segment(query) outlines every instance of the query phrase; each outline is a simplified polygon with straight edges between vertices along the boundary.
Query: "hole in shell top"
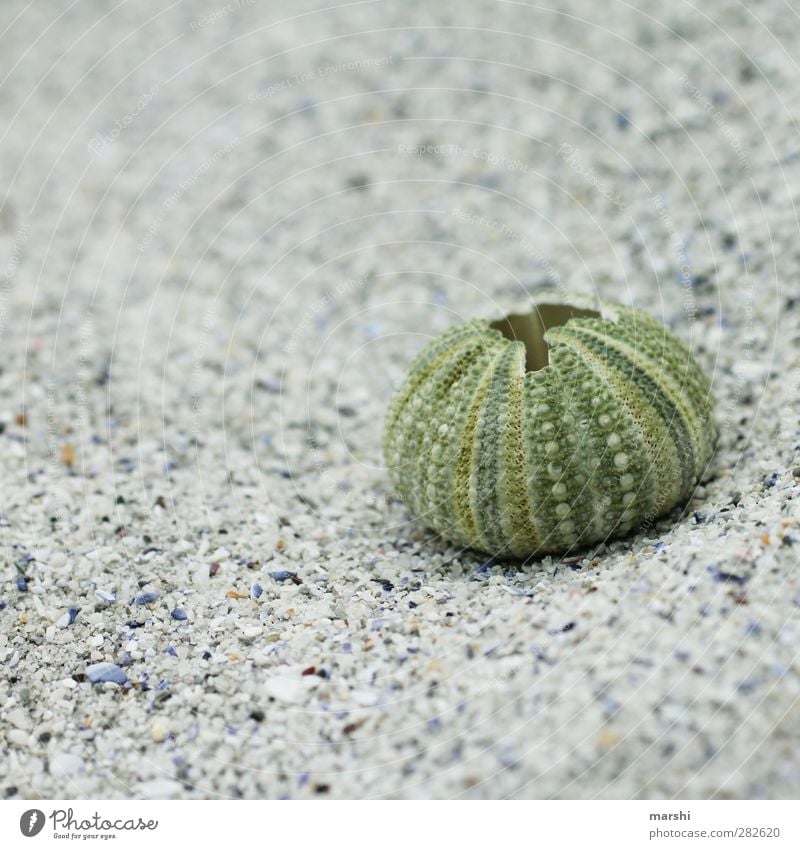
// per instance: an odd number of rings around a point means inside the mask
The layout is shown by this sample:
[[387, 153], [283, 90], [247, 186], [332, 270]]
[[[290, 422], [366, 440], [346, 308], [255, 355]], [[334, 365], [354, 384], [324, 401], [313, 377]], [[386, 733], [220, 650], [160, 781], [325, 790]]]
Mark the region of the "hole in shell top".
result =
[[568, 304], [538, 304], [530, 313], [520, 314], [511, 314], [490, 324], [491, 328], [498, 330], [504, 337], [513, 341], [522, 341], [526, 348], [526, 370], [530, 372], [539, 370], [549, 365], [549, 347], [543, 335], [551, 328], [565, 325], [571, 318], [602, 318], [600, 312], [594, 310], [575, 307]]

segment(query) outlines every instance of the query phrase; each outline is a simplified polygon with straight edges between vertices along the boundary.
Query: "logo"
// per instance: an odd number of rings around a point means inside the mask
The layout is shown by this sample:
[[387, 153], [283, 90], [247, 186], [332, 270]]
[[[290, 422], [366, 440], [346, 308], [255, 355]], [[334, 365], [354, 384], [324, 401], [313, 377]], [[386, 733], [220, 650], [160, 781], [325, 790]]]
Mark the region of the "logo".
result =
[[145, 821], [142, 817], [125, 819], [121, 818], [113, 820], [105, 818], [95, 811], [93, 815], [82, 819], [76, 818], [74, 809], [54, 809], [47, 817], [40, 809], [30, 809], [24, 812], [20, 818], [20, 832], [27, 837], [34, 837], [42, 831], [48, 819], [50, 818], [54, 837], [70, 839], [87, 839], [94, 838], [109, 839], [117, 836], [116, 832], [145, 831], [156, 831], [160, 821], [151, 819]]
[[20, 819], [20, 829], [23, 835], [27, 837], [33, 837], [39, 834], [42, 830], [45, 824], [45, 815], [41, 810], [35, 809], [31, 809], [24, 812]]

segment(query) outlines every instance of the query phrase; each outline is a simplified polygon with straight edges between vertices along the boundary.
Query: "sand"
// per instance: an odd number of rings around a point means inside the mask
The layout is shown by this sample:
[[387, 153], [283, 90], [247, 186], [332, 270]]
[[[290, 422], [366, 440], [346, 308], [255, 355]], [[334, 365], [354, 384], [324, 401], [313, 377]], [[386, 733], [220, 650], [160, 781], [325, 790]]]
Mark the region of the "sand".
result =
[[[800, 381], [797, 203], [800, 180], [800, 77], [795, 54], [796, 13], [786, 4], [566, 2], [559, 13], [524, 3], [322, 2], [86, 3], [4, 1], [0, 30], [0, 795], [11, 798], [549, 798], [796, 797], [800, 791], [798, 646], [800, 641], [798, 398]], [[689, 344], [713, 381], [721, 436], [717, 455], [689, 505], [626, 539], [523, 565], [449, 547], [409, 517], [390, 487], [381, 455], [382, 416], [394, 389], [424, 342], [460, 320], [526, 304], [547, 285], [637, 305], [666, 322]]]

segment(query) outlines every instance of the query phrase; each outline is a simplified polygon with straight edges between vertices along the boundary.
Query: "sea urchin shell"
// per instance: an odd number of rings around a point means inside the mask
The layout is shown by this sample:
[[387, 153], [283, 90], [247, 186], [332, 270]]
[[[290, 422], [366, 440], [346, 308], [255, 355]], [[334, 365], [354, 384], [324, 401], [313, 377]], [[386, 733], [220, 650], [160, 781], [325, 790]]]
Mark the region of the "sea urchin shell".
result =
[[411, 512], [447, 540], [495, 555], [526, 556], [564, 551], [625, 534], [687, 501], [712, 454], [716, 436], [709, 383], [686, 347], [661, 324], [640, 311], [607, 302], [588, 309], [578, 297], [566, 302], [554, 295], [525, 315], [510, 315], [497, 321], [471, 320], [444, 333], [419, 353], [388, 411], [383, 450], [395, 486]]

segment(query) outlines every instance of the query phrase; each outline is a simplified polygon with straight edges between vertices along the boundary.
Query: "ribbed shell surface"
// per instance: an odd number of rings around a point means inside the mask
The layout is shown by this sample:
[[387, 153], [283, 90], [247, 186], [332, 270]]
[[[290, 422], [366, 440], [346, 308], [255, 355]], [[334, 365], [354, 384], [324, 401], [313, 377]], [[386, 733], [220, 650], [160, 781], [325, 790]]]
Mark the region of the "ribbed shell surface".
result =
[[711, 457], [716, 436], [709, 383], [686, 347], [665, 327], [640, 311], [613, 305], [613, 318], [574, 318], [546, 332], [550, 364], [536, 371], [526, 371], [526, 345], [507, 338], [485, 320], [474, 320], [453, 328], [427, 346], [417, 357], [389, 409], [384, 436], [384, 456], [394, 484], [412, 514], [449, 541], [496, 555], [526, 556], [566, 551], [627, 533], [687, 500]]

